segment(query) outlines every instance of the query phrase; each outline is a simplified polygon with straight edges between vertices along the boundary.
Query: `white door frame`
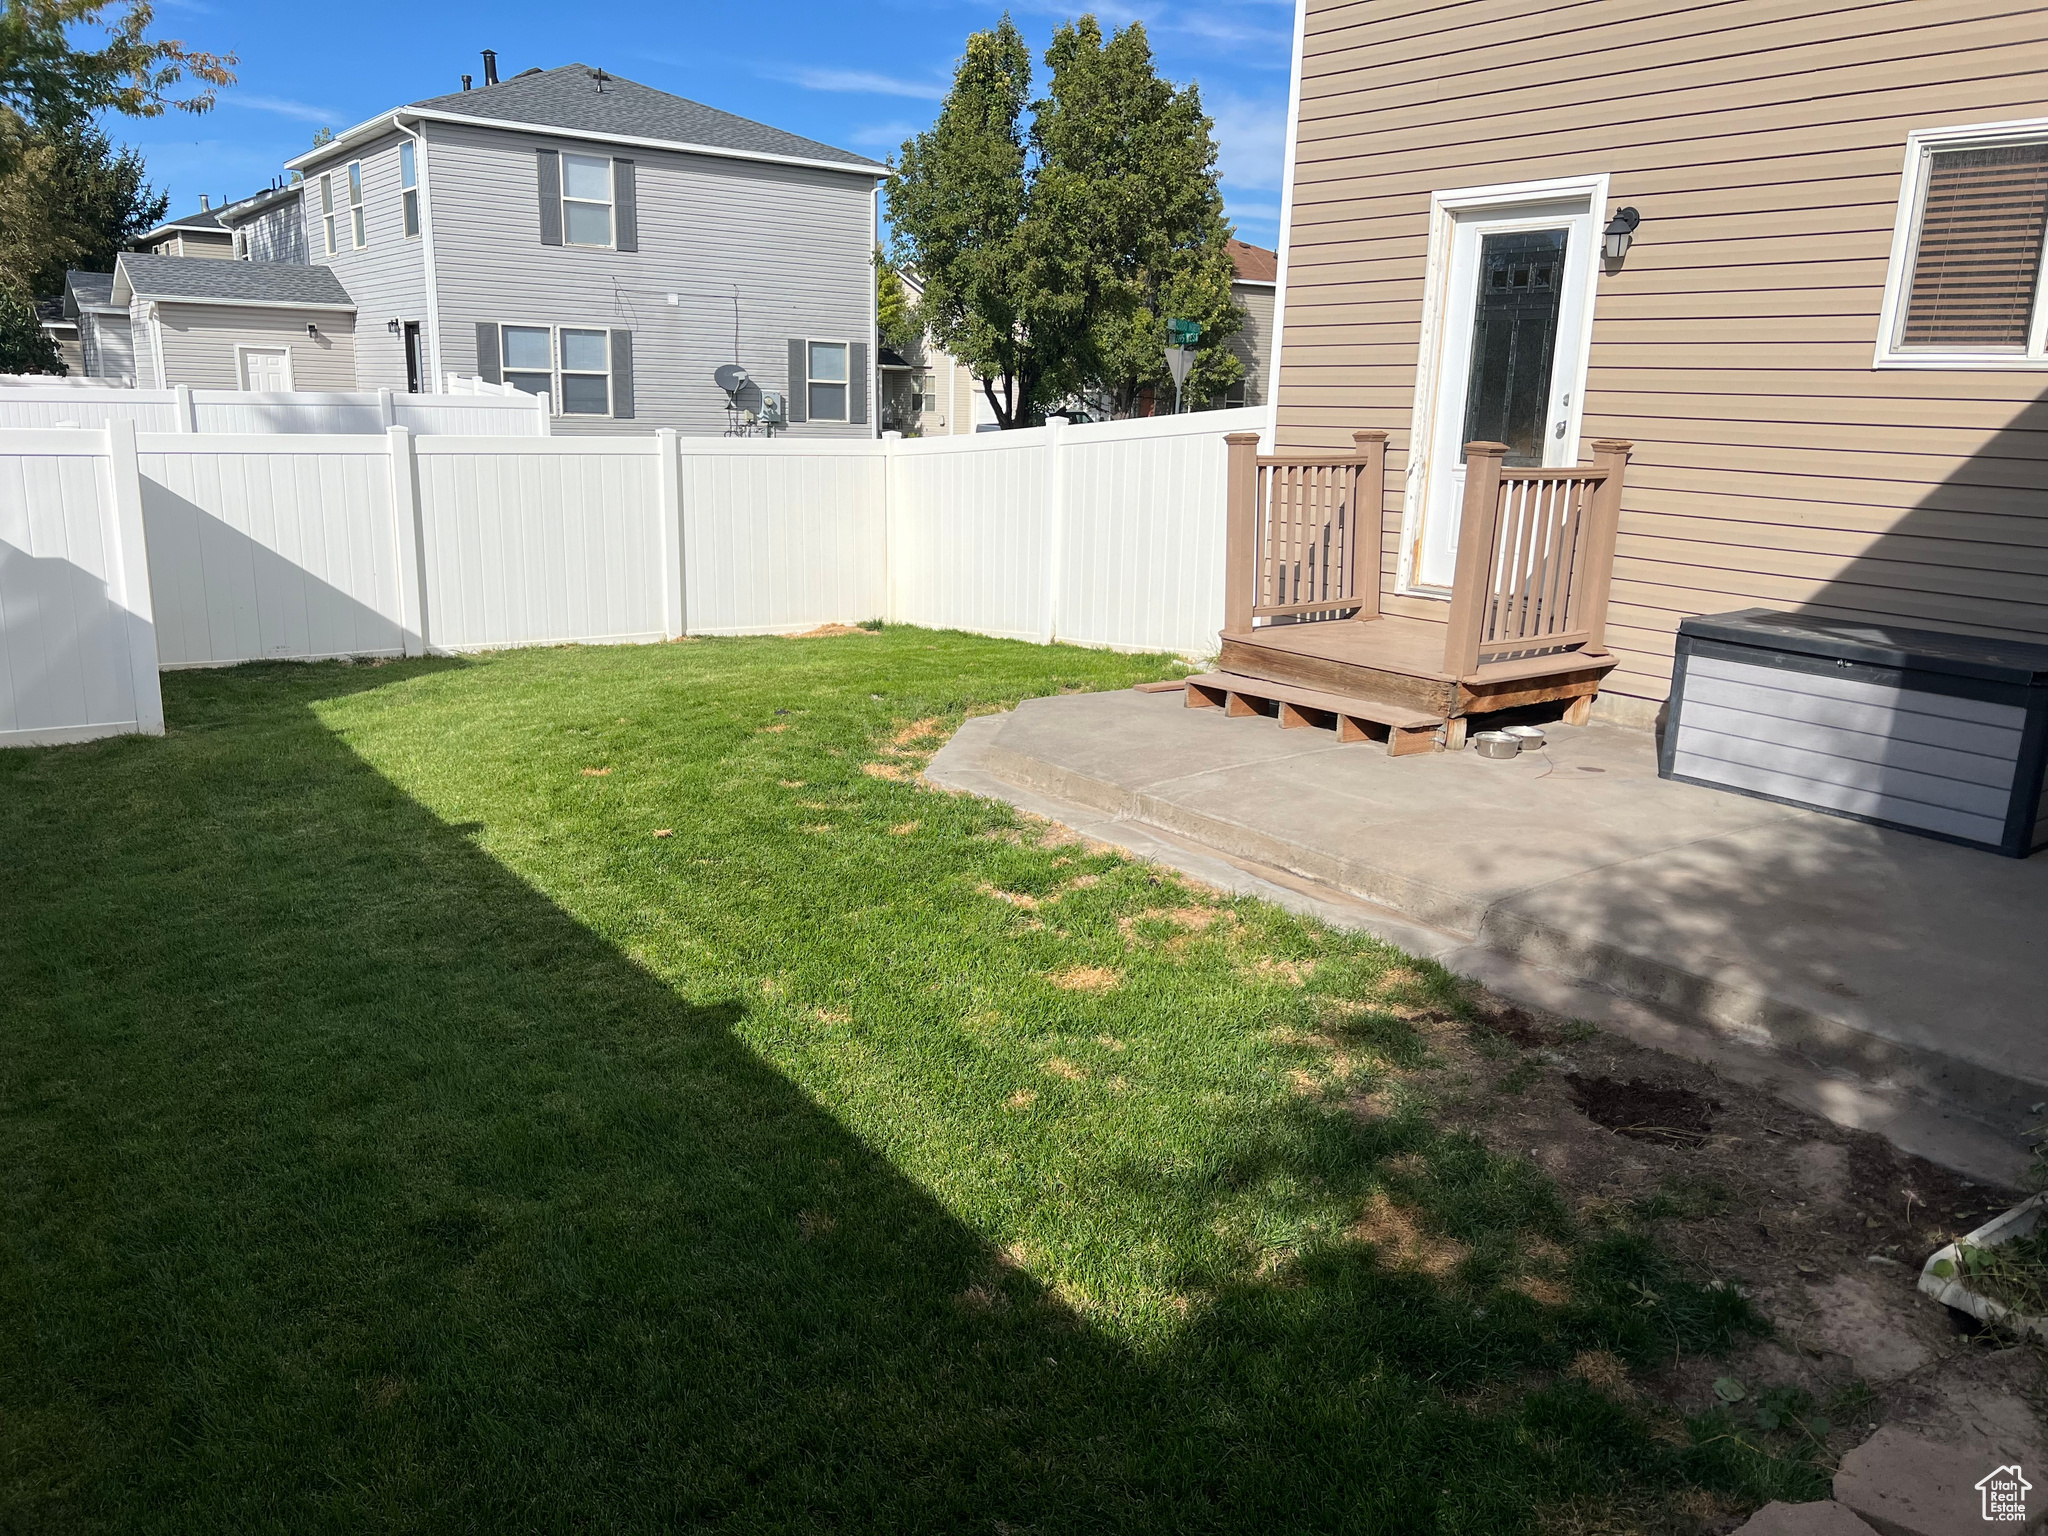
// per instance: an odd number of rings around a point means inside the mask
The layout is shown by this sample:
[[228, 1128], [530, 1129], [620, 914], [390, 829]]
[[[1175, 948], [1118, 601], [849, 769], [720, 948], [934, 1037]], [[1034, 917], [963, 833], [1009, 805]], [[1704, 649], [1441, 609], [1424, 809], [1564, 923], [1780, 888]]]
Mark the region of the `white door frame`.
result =
[[[1396, 588], [1400, 594], [1449, 600], [1443, 589], [1414, 587], [1414, 555], [1429, 482], [1438, 385], [1445, 361], [1447, 312], [1451, 309], [1449, 279], [1459, 216], [1491, 211], [1511, 216], [1521, 207], [1585, 200], [1596, 225], [1605, 217], [1610, 177], [1604, 173], [1443, 191], [1432, 193], [1424, 298], [1415, 395], [1411, 421]], [[1587, 262], [1576, 366], [1564, 440], [1575, 453], [1581, 429], [1598, 279], [1602, 263], [1596, 255]]]
[[247, 364], [247, 356], [250, 352], [269, 353], [283, 353], [284, 389], [289, 392], [295, 390], [292, 350], [290, 343], [237, 343], [234, 348], [238, 381], [243, 390], [254, 392]]

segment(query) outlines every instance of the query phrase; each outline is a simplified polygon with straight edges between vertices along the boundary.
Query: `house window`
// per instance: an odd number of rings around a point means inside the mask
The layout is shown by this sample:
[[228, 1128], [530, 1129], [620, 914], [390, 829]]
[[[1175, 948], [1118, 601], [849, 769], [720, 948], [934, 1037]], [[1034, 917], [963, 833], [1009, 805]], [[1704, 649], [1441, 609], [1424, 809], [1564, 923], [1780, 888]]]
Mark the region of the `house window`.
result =
[[331, 175], [323, 174], [320, 178], [320, 192], [325, 254], [333, 256], [337, 251], [335, 206]]
[[935, 414], [938, 409], [935, 375], [932, 369], [926, 369], [921, 372], [919, 387], [919, 410], [925, 414]]
[[233, 233], [233, 254], [237, 260], [249, 260], [249, 244], [247, 231], [238, 229]]
[[566, 244], [608, 247], [613, 243], [612, 169], [610, 159], [569, 154], [562, 155], [564, 233]]
[[848, 419], [848, 343], [810, 341], [808, 345], [807, 415], [811, 421], [844, 421]]
[[347, 168], [348, 190], [353, 248], [362, 250], [366, 245], [366, 227], [360, 162], [351, 162]]
[[407, 239], [420, 235], [420, 223], [416, 169], [416, 153], [414, 144], [408, 142], [400, 144], [399, 159], [401, 182], [402, 228]]
[[1877, 362], [1879, 366], [2048, 368], [2048, 303], [2044, 303], [2044, 234], [2048, 234], [2048, 120], [2025, 123], [1910, 134]]
[[607, 331], [563, 328], [559, 333], [559, 352], [561, 371], [561, 408], [564, 415], [610, 415], [609, 384], [610, 364]]
[[501, 326], [503, 381], [521, 390], [547, 397], [552, 403], [556, 398], [553, 386], [553, 338], [549, 327]]

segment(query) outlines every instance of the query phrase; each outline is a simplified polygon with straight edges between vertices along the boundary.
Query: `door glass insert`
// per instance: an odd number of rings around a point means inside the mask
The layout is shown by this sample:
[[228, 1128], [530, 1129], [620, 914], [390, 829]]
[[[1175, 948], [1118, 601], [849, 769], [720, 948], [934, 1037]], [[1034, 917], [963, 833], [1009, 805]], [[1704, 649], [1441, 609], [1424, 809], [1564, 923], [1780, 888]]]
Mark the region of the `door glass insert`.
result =
[[1484, 235], [1481, 248], [1462, 444], [1474, 441], [1497, 441], [1507, 444], [1506, 465], [1538, 466], [1542, 463], [1562, 294], [1568, 230], [1560, 228]]

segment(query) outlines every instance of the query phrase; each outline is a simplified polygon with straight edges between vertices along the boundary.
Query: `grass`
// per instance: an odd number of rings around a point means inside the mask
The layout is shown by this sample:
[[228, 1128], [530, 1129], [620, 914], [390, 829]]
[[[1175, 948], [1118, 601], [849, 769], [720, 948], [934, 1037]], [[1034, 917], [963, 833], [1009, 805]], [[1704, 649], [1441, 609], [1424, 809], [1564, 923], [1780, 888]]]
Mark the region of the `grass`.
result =
[[1438, 1132], [1404, 1078], [1468, 1006], [1443, 972], [1254, 902], [1231, 901], [911, 780], [943, 729], [1020, 696], [1129, 685], [1168, 662], [892, 628], [873, 636], [541, 651], [378, 665], [258, 666], [165, 678], [169, 736], [0, 755], [0, 1167], [0, 1530], [1520, 1531], [1703, 1492], [1729, 1504], [1808, 1490], [1811, 1475], [1644, 1408], [1627, 1377], [1760, 1326], [1738, 1294], [1681, 1274], [1636, 1230], [1582, 1223], [1532, 1167]]

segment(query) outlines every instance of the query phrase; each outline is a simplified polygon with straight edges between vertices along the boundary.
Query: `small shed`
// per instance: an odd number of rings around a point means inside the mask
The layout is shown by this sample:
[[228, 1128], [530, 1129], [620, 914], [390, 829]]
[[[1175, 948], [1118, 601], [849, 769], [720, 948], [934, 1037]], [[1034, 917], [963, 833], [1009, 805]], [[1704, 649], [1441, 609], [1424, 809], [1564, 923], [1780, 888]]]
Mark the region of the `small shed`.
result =
[[126, 254], [119, 257], [109, 301], [130, 314], [137, 382], [145, 387], [166, 388], [181, 384], [197, 387], [265, 391], [356, 389], [355, 306], [348, 292], [330, 267]]

